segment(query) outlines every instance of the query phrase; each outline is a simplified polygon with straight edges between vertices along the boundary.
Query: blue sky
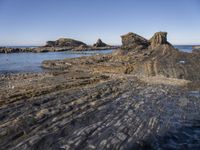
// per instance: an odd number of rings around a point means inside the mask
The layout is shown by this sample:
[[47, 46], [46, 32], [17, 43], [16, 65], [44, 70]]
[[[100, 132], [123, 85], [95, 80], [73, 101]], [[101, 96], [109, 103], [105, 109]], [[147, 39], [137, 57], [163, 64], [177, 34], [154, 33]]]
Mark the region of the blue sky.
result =
[[200, 44], [200, 0], [0, 0], [0, 45], [43, 45], [48, 40], [55, 40], [61, 37], [70, 37], [91, 44], [95, 42], [98, 38], [102, 38], [102, 40], [110, 44], [121, 44], [120, 35], [130, 32], [135, 32], [147, 38], [150, 38], [154, 32], [161, 31], [168, 31], [168, 40], [174, 44]]

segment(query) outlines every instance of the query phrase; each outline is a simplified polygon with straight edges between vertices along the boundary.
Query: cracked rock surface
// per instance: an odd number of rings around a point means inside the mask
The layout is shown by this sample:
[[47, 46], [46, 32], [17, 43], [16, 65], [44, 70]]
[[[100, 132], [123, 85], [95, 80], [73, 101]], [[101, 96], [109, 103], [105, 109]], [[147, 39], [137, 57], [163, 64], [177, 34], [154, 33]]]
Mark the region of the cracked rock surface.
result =
[[[132, 75], [106, 74], [102, 75], [85, 71], [79, 71], [71, 69], [67, 72], [54, 71], [50, 73], [36, 74], [24, 74], [5, 76], [1, 76], [0, 99], [0, 145], [1, 149], [38, 149], [92, 149], [138, 149], [162, 147], [162, 142], [168, 143], [167, 147], [172, 146], [165, 136], [171, 136], [168, 132], [179, 131], [183, 127], [187, 128], [193, 126], [199, 117], [200, 111], [200, 98], [190, 95], [184, 80], [182, 85], [159, 83], [153, 84], [147, 81], [145, 82]], [[189, 133], [185, 130], [183, 134], [189, 137], [193, 137], [193, 133]], [[195, 139], [199, 141], [199, 129]], [[191, 144], [187, 146], [193, 147], [198, 145]], [[179, 143], [175, 139], [175, 143], [181, 147]], [[182, 81], [176, 80], [177, 84]], [[163, 137], [163, 141], [158, 140]], [[175, 138], [179, 139], [179, 135]]]

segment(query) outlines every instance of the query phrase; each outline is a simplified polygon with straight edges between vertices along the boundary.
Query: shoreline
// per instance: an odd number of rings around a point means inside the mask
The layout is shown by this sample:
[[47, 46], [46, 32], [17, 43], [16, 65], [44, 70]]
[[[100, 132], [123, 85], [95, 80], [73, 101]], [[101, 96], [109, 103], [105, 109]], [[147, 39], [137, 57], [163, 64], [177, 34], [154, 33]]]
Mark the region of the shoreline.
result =
[[57, 52], [72, 51], [77, 52], [75, 51], [80, 52], [85, 51], [102, 50], [102, 51], [105, 50], [114, 49], [118, 49], [119, 47], [112, 46], [110, 47], [94, 47], [80, 48], [64, 47], [45, 47], [29, 48], [16, 48], [4, 47], [0, 47], [0, 54], [3, 53], [9, 53], [7, 54], [12, 53], [38, 53], [53, 52]]
[[[43, 61], [42, 66], [51, 72], [40, 73], [20, 74], [0, 76], [0, 120], [0, 147], [3, 149], [67, 149], [96, 149], [100, 150], [109, 149], [154, 149], [158, 148], [163, 149], [170, 149], [172, 145], [179, 148], [181, 144], [188, 147], [194, 147], [193, 141], [200, 137], [198, 120], [200, 112], [200, 70], [199, 66], [200, 62], [200, 53], [189, 53], [181, 52], [174, 48], [167, 40], [167, 32], [159, 32], [154, 34], [152, 38], [148, 40], [134, 33], [128, 33], [122, 37], [123, 47], [111, 54], [66, 59], [62, 60], [51, 60]], [[188, 132], [187, 127], [192, 128]]]

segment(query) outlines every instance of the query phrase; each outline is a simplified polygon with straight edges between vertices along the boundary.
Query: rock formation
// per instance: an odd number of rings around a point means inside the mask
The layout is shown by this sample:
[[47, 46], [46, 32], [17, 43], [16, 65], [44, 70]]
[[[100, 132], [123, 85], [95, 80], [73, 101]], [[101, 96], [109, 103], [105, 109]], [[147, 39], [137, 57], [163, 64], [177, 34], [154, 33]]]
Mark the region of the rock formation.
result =
[[99, 39], [97, 41], [93, 46], [94, 47], [107, 47], [110, 46], [105, 43], [101, 41], [103, 40]]
[[131, 49], [142, 48], [140, 47], [144, 48], [146, 48], [150, 45], [149, 44], [148, 40], [147, 40], [144, 38], [134, 33], [130, 32], [130, 33], [121, 36], [122, 40], [122, 49], [126, 49], [126, 50]]
[[90, 46], [84, 43], [83, 42], [68, 38], [61, 38], [55, 41], [47, 41], [45, 46], [43, 46], [32, 48], [18, 48], [4, 47], [0, 47], [0, 53], [11, 53], [28, 52], [34, 52], [38, 53], [43, 52], [56, 52], [72, 50], [77, 51], [97, 50], [117, 49], [119, 47], [114, 46], [110, 46], [104, 43], [99, 39], [96, 44], [93, 45], [95, 46]]
[[167, 32], [158, 32], [156, 33], [155, 33], [153, 37], [149, 40], [150, 44], [152, 47], [152, 48], [160, 45], [166, 44], [170, 45], [169, 44], [167, 40]]
[[0, 47], [0, 53], [13, 53], [26, 52], [32, 52], [35, 50], [32, 48], [18, 48], [4, 47]]
[[[135, 60], [132, 60], [134, 64], [130, 65], [129, 69], [128, 70], [129, 73], [144, 76], [151, 76], [162, 75], [168, 77], [177, 78], [181, 78], [191, 80], [200, 80], [200, 75], [199, 77], [200, 69], [200, 55], [199, 55], [192, 53], [188, 54], [188, 53], [181, 52], [174, 48], [167, 40], [167, 33], [165, 32], [156, 32], [153, 37], [148, 41], [141, 37], [136, 35], [137, 34], [130, 34], [129, 32], [128, 36], [123, 36], [122, 37], [123, 49], [128, 49], [130, 52], [126, 55], [133, 58]], [[139, 52], [135, 51], [135, 47], [139, 47]], [[124, 40], [127, 38], [125, 37], [129, 37], [128, 40]], [[140, 45], [144, 45], [145, 46], [140, 46]], [[128, 41], [130, 42], [125, 42]]]
[[49, 47], [78, 47], [82, 45], [86, 45], [84, 46], [88, 45], [84, 43], [83, 42], [68, 38], [61, 38], [55, 41], [48, 41], [46, 45], [44, 46]]
[[[97, 72], [116, 73], [121, 73], [130, 74], [142, 77], [145, 76], [147, 77], [152, 76], [163, 76], [173, 78], [185, 79], [193, 81], [200, 81], [200, 57], [199, 53], [189, 53], [181, 52], [173, 47], [167, 40], [167, 32], [159, 32], [154, 34], [154, 35], [150, 40], [146, 40], [146, 39], [138, 35], [133, 33], [129, 33], [126, 35], [122, 36], [122, 49], [116, 52], [110, 56], [104, 57], [95, 57], [94, 59], [90, 58], [84, 59], [83, 60], [79, 59], [79, 63], [85, 64], [89, 63], [93, 64], [91, 68]], [[51, 61], [44, 66], [47, 67], [50, 62], [51, 65]], [[56, 66], [55, 61], [54, 64]]]
[[123, 38], [123, 49], [113, 54], [60, 60], [44, 61], [42, 66], [51, 70], [40, 74], [28, 74], [6, 75], [0, 76], [0, 147], [2, 150], [13, 149], [19, 150], [36, 149], [48, 149], [55, 150], [59, 149], [82, 150], [105, 150], [118, 149], [123, 150], [136, 149], [175, 149], [199, 149], [199, 143], [200, 139], [199, 130], [200, 98], [198, 90], [200, 90], [200, 53], [188, 53], [180, 52], [167, 42], [165, 33], [156, 33], [149, 41], [135, 34], [130, 34]]

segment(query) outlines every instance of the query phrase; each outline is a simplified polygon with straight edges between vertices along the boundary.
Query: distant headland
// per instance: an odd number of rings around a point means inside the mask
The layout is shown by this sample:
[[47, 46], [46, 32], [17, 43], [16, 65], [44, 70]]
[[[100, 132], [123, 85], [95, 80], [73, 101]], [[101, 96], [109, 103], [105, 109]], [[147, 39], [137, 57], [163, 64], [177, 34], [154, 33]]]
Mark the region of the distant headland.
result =
[[0, 53], [11, 53], [28, 52], [34, 52], [38, 53], [43, 52], [52, 52], [67, 51], [69, 50], [78, 51], [97, 50], [101, 50], [114, 49], [119, 48], [116, 46], [112, 46], [105, 43], [100, 39], [96, 40], [98, 41], [92, 45], [88, 45], [83, 42], [69, 38], [61, 38], [55, 41], [48, 41], [47, 40], [46, 45], [38, 47], [30, 48], [20, 48], [4, 47], [0, 47]]

